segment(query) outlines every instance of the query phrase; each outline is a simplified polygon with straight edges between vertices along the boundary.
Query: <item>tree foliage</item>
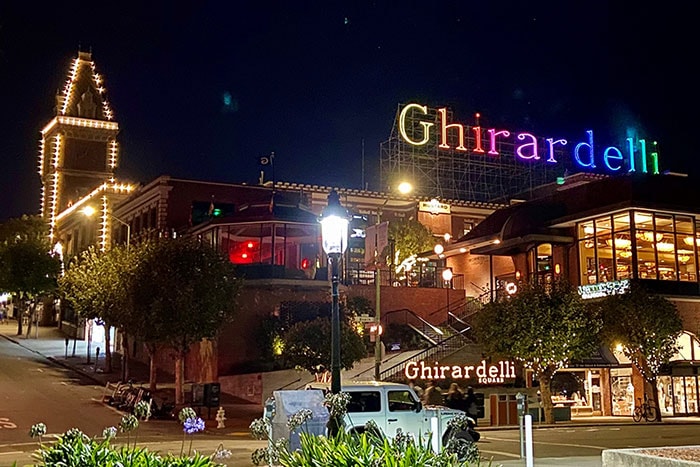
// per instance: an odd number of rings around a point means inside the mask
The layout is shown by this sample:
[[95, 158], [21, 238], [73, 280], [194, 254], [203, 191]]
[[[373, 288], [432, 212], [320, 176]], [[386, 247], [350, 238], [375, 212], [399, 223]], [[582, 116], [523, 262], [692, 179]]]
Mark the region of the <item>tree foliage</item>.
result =
[[214, 338], [223, 324], [232, 318], [236, 308], [236, 301], [242, 282], [236, 277], [234, 265], [210, 247], [189, 239], [159, 240], [145, 251], [135, 272], [132, 290], [132, 297], [135, 314], [147, 318], [145, 325], [151, 338], [175, 350], [177, 356], [176, 365], [176, 403], [182, 403], [183, 364], [184, 356], [192, 345], [204, 339]]
[[7, 244], [22, 242], [35, 242], [40, 243], [46, 246], [48, 251], [51, 247], [48, 235], [49, 231], [49, 227], [47, 223], [41, 216], [35, 215], [32, 216], [24, 215], [18, 218], [12, 218], [0, 224], [0, 243]]
[[[331, 369], [331, 320], [325, 316], [309, 321], [299, 322], [295, 324], [284, 334], [283, 339], [285, 343], [284, 350], [284, 356], [290, 364], [304, 369], [314, 374]], [[340, 343], [341, 351], [340, 358], [341, 367], [346, 370], [352, 369], [354, 364], [366, 356], [366, 350], [362, 339], [353, 329], [347, 321], [341, 319], [341, 330]]]
[[[48, 225], [39, 216], [24, 216], [20, 218], [11, 219], [0, 225], [0, 265], [0, 290], [7, 292], [19, 299], [32, 301], [31, 313], [35, 314], [37, 303], [41, 296], [53, 292], [57, 286], [57, 279], [61, 270], [60, 258], [51, 251], [51, 247], [48, 237]], [[22, 334], [22, 320], [18, 319], [18, 334]]]
[[659, 407], [656, 380], [663, 366], [678, 352], [677, 339], [683, 328], [682, 320], [674, 304], [662, 296], [650, 292], [637, 283], [632, 283], [627, 293], [608, 296], [598, 303], [603, 322], [602, 338], [605, 343], [614, 348], [620, 343], [625, 356], [629, 358], [649, 384], [656, 406]]
[[553, 423], [553, 414], [550, 393], [551, 378], [557, 370], [563, 368], [571, 361], [588, 355], [597, 345], [597, 335], [601, 325], [599, 320], [588, 309], [575, 289], [563, 281], [556, 281], [546, 286], [539, 284], [521, 284], [516, 294], [501, 301], [486, 304], [476, 317], [475, 328], [479, 340], [488, 354], [516, 359], [534, 372], [534, 377], [539, 380], [545, 412], [546, 422]]
[[130, 252], [121, 246], [115, 246], [103, 252], [92, 246], [73, 259], [66, 269], [65, 273], [59, 280], [59, 289], [61, 297], [69, 302], [78, 315], [86, 319], [101, 319], [105, 323], [107, 343], [106, 348], [106, 371], [111, 372], [111, 351], [109, 343], [110, 326], [116, 326], [125, 334], [133, 332], [140, 328], [140, 323], [136, 322], [131, 310], [130, 289], [136, 263], [130, 260]]
[[400, 264], [408, 257], [433, 249], [435, 241], [430, 230], [425, 226], [416, 220], [412, 218], [389, 223], [389, 238], [393, 240], [394, 244], [394, 253], [393, 264]]

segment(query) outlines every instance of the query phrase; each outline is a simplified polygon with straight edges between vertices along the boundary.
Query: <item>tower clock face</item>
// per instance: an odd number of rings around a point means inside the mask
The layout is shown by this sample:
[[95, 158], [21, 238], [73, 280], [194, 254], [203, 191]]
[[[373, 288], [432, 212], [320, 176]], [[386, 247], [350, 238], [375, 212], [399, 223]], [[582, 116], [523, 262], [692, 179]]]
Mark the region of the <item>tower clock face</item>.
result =
[[103, 172], [107, 170], [106, 165], [107, 143], [100, 141], [89, 141], [73, 139], [67, 139], [65, 144], [64, 161], [63, 168], [70, 170], [90, 171]]

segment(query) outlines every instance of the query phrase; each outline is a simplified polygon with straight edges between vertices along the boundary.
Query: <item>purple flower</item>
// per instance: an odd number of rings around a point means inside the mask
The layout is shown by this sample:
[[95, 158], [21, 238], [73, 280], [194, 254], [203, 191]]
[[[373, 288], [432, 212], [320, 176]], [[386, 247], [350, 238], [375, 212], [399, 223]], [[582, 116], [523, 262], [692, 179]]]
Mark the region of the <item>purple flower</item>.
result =
[[188, 434], [193, 434], [197, 432], [203, 431], [205, 428], [205, 423], [203, 419], [198, 417], [188, 418], [183, 422], [184, 432]]

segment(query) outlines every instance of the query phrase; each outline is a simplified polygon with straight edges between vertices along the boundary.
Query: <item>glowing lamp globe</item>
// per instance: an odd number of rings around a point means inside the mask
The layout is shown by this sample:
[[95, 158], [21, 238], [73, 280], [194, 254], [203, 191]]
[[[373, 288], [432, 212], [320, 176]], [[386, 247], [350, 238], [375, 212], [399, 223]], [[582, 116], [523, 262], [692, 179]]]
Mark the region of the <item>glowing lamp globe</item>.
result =
[[451, 268], [446, 268], [442, 273], [442, 277], [444, 281], [449, 282], [453, 277], [453, 273]]
[[323, 211], [320, 218], [323, 248], [327, 255], [336, 254], [343, 254], [347, 248], [348, 240], [348, 234], [349, 216], [347, 210], [341, 206], [339, 196], [337, 192], [333, 189], [328, 196], [328, 205]]

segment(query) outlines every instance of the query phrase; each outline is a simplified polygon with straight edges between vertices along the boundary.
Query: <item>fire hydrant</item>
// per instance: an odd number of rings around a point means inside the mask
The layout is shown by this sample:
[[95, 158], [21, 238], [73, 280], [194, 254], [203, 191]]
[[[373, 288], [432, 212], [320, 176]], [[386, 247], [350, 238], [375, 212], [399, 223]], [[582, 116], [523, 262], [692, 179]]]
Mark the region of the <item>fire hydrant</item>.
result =
[[217, 428], [225, 428], [225, 424], [224, 423], [226, 419], [225, 415], [225, 411], [221, 405], [217, 411], [217, 413], [215, 419], [218, 423]]

